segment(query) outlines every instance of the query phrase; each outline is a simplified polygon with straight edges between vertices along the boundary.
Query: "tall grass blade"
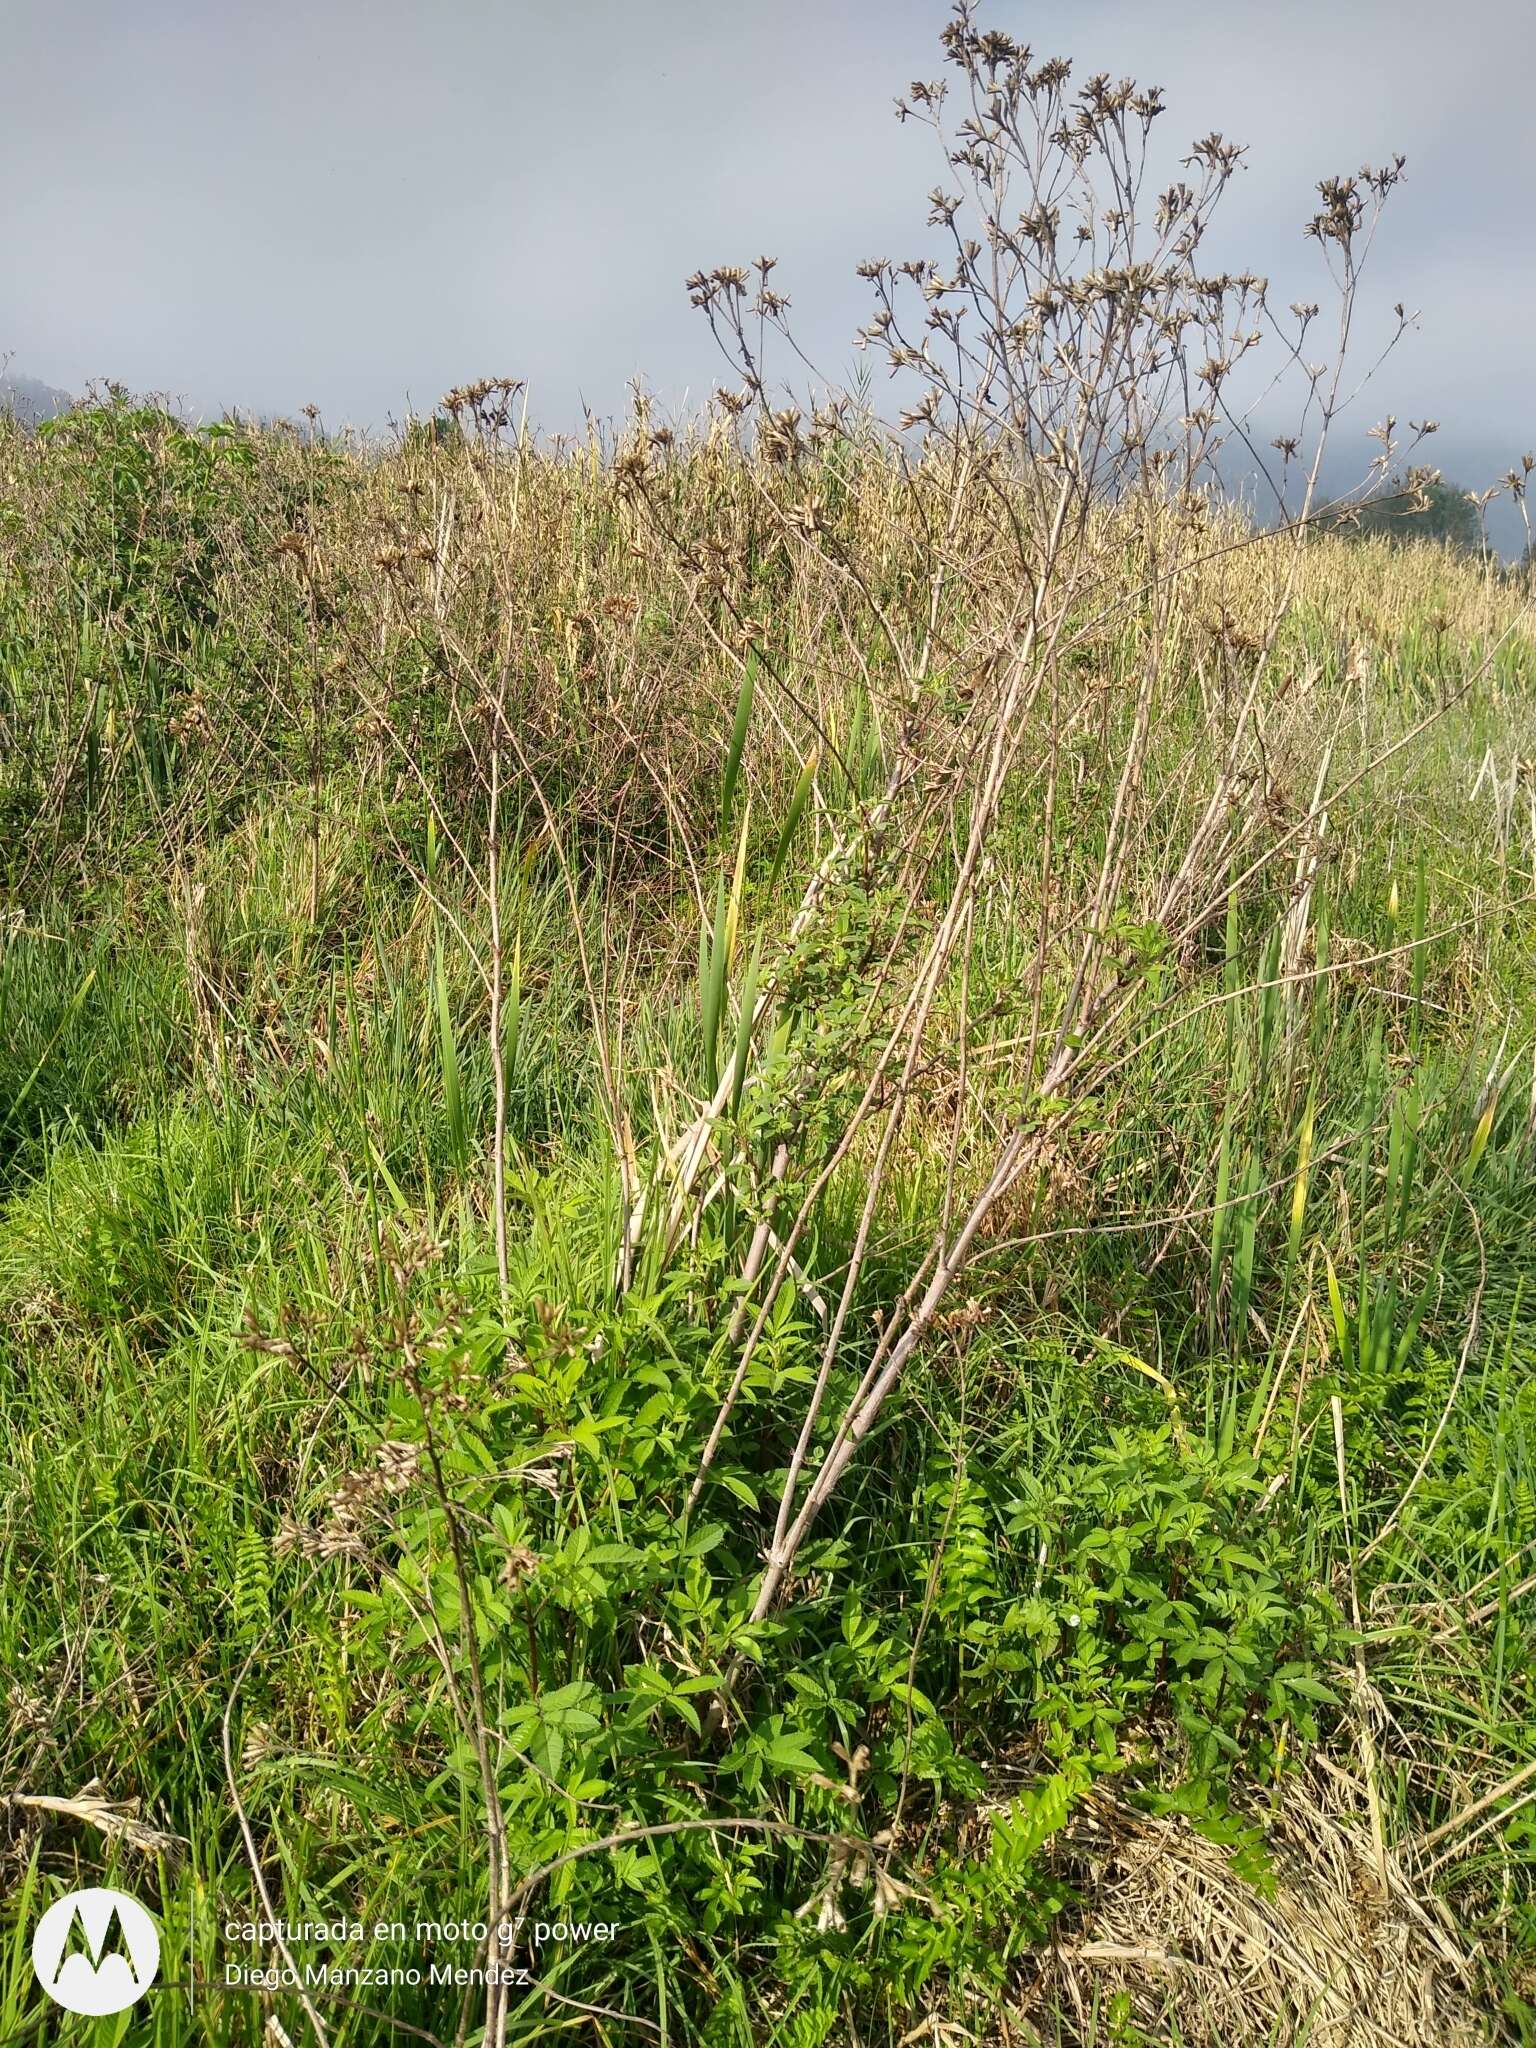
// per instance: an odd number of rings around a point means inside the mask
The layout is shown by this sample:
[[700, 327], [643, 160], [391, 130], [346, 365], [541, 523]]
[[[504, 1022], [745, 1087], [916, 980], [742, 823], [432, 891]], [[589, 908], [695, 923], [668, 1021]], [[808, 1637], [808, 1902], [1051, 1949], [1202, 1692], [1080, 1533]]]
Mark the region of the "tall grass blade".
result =
[[440, 1069], [444, 1104], [453, 1159], [462, 1169], [469, 1159], [469, 1138], [457, 1044], [452, 1019], [442, 941], [438, 940], [435, 953], [434, 987], [439, 1040]]
[[755, 646], [748, 651], [737, 702], [722, 783], [720, 831], [723, 838], [728, 829], [752, 712], [759, 661], [758, 651]]

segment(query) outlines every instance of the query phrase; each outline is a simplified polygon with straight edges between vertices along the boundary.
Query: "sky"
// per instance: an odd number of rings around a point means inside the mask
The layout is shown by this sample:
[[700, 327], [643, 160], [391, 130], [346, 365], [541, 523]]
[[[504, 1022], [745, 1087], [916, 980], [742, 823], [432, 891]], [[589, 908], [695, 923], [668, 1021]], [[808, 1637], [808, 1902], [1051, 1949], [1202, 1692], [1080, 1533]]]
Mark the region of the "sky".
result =
[[[314, 402], [328, 423], [380, 428], [481, 374], [525, 377], [532, 421], [552, 432], [619, 413], [637, 373], [670, 405], [701, 399], [723, 368], [683, 282], [694, 269], [771, 253], [804, 350], [833, 383], [854, 375], [853, 333], [870, 308], [853, 268], [863, 257], [922, 253], [926, 192], [944, 172], [933, 135], [892, 115], [910, 79], [939, 75], [943, 0], [188, 0], [0, 0], [0, 362], [73, 392], [107, 376], [213, 417], [226, 407], [289, 415]], [[1536, 443], [1536, 132], [1527, 102], [1536, 72], [1536, 9], [1529, 0], [1163, 0], [995, 0], [980, 16], [1047, 54], [1165, 88], [1159, 143], [1170, 160], [1213, 126], [1250, 149], [1221, 215], [1220, 260], [1270, 275], [1278, 303], [1326, 295], [1317, 247], [1301, 236], [1319, 178], [1402, 152], [1408, 164], [1376, 246], [1366, 296], [1382, 309], [1401, 299], [1420, 320], [1345, 421], [1336, 461], [1375, 452], [1364, 431], [1387, 413], [1443, 422], [1431, 453], [1450, 477], [1479, 488]]]

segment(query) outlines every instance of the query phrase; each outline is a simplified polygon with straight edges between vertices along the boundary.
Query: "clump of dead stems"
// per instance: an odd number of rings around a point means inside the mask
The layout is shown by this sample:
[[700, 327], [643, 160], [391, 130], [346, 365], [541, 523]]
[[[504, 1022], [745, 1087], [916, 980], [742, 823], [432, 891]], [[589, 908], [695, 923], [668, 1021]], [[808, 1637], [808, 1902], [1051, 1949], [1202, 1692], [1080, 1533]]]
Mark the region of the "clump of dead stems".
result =
[[[802, 408], [777, 400], [764, 357], [787, 329], [787, 302], [768, 283], [771, 264], [723, 265], [688, 280], [736, 374], [719, 407], [757, 472], [795, 477], [795, 489], [761, 488], [760, 510], [883, 647], [886, 779], [853, 820], [834, 829], [790, 930], [796, 934], [841, 887], [887, 892], [859, 965], [870, 994], [857, 1034], [836, 1049], [847, 1110], [812, 1159], [792, 1159], [793, 1134], [776, 1132], [761, 1224], [742, 1265], [739, 1357], [694, 1482], [696, 1498], [732, 1419], [773, 1303], [839, 1166], [857, 1157], [865, 1191], [779, 1502], [753, 1614], [773, 1609], [811, 1529], [947, 1305], [997, 1212], [1055, 1156], [1071, 1157], [1080, 1114], [1129, 1046], [1154, 1034], [1163, 981], [1145, 970], [1149, 952], [1179, 955], [1237, 889], [1259, 889], [1304, 843], [1328, 794], [1294, 817], [1276, 803], [1278, 761], [1306, 751], [1273, 659], [1293, 599], [1327, 438], [1339, 410], [1362, 264], [1402, 162], [1325, 183], [1308, 231], [1328, 253], [1336, 302], [1333, 351], [1324, 366], [1302, 361], [1322, 316], [1314, 304], [1276, 312], [1261, 277], [1206, 270], [1201, 250], [1243, 151], [1216, 133], [1196, 143], [1150, 208], [1144, 200], [1163, 94], [1100, 76], [1074, 87], [1070, 68], [977, 25], [962, 4], [943, 35], [956, 83], [917, 82], [897, 108], [938, 135], [946, 173], [928, 214], [942, 254], [862, 265], [877, 304], [862, 341], [884, 359], [906, 403], [885, 450], [910, 513], [910, 555], [896, 580], [836, 515], [815, 450], [846, 413], [841, 399]], [[1235, 395], [1241, 365], [1268, 340], [1304, 384], [1297, 432], [1279, 438], [1274, 483], [1286, 533], [1269, 547], [1263, 612], [1222, 647], [1228, 679], [1220, 708], [1169, 749], [1159, 729], [1180, 718], [1189, 679], [1169, 669], [1183, 589], [1215, 556], [1252, 540], [1224, 526], [1212, 503], [1218, 451], [1253, 434]], [[956, 1071], [939, 1229], [831, 1409], [892, 1170], [936, 1059]], [[997, 1069], [966, 1060], [980, 1028], [967, 994], [975, 922], [996, 914], [993, 844], [1003, 819], [1031, 818], [1036, 868], [1011, 908], [1018, 922], [1028, 1028], [1009, 1068], [1011, 1100], [989, 1100]], [[686, 1211], [717, 1194], [718, 1130], [744, 1083], [728, 1075], [652, 1166], [632, 1227], [674, 1242]], [[1073, 840], [1071, 790], [1088, 734], [1108, 825], [1091, 847]], [[635, 444], [625, 481], [663, 525], [663, 484]], [[764, 961], [742, 1032], [751, 1040], [773, 1012], [775, 966]], [[800, 679], [775, 673], [788, 718]]]

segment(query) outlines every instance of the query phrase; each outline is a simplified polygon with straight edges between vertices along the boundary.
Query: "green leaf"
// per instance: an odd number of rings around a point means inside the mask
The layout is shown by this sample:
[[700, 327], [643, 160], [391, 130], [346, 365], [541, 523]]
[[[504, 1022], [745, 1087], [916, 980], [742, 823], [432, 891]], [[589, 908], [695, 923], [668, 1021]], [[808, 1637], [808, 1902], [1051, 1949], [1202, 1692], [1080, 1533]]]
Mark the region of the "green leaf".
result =
[[804, 1747], [802, 1739], [791, 1731], [776, 1736], [763, 1746], [762, 1753], [765, 1761], [776, 1770], [792, 1772], [803, 1775], [819, 1771], [821, 1766], [817, 1758]]

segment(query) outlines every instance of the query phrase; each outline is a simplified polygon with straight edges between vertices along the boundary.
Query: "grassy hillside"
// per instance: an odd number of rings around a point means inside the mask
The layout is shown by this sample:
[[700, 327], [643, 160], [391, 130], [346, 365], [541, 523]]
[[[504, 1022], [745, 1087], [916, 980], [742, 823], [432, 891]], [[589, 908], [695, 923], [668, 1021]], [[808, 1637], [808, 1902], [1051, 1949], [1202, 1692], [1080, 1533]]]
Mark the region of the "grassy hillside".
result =
[[[1536, 1993], [1536, 1730], [1530, 1601], [1536, 1554], [1535, 623], [1525, 589], [1439, 550], [1297, 530], [1258, 539], [1156, 459], [1113, 492], [1077, 445], [935, 427], [921, 455], [856, 414], [767, 411], [748, 378], [688, 435], [636, 413], [609, 442], [541, 449], [506, 385], [471, 386], [386, 455], [292, 432], [186, 427], [119, 397], [27, 435], [0, 420], [0, 1792], [9, 1921], [0, 2036], [108, 2043], [578, 2039], [716, 2044], [1529, 2039]], [[162, 1915], [162, 1988], [123, 2020], [62, 2023], [33, 1983], [24, 1946], [41, 1903], [107, 1872]], [[506, 1983], [454, 1980], [480, 1966], [499, 1916], [515, 1924]], [[695, 293], [729, 327], [736, 282], [718, 272]]]

